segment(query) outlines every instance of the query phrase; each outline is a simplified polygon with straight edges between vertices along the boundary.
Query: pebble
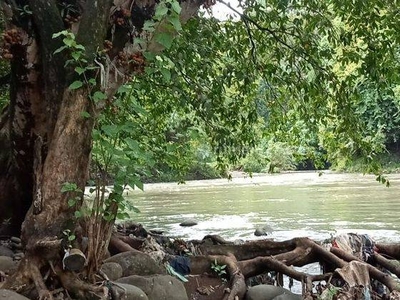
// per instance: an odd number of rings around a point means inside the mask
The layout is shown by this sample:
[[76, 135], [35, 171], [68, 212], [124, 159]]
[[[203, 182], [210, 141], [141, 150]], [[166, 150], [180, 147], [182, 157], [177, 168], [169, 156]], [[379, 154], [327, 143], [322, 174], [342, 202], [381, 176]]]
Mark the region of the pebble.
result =
[[17, 237], [11, 237], [10, 241], [11, 239], [11, 242], [13, 242], [17, 244], [21, 244], [21, 239]]

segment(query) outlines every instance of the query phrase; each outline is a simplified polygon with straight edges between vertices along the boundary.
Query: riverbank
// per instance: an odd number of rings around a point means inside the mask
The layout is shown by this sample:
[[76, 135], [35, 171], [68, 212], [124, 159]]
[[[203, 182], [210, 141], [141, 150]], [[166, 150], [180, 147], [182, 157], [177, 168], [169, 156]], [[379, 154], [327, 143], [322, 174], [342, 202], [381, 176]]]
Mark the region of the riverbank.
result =
[[[254, 173], [250, 176], [248, 173], [237, 171], [230, 172], [231, 178], [210, 179], [202, 180], [191, 180], [184, 183], [173, 182], [155, 183], [150, 183], [144, 184], [144, 191], [161, 191], [159, 190], [170, 191], [174, 190], [176, 191], [195, 188], [227, 186], [266, 185], [290, 185], [313, 184], [323, 184], [348, 182], [360, 182], [366, 179], [371, 181], [371, 184], [377, 184], [375, 175], [356, 173], [345, 173], [326, 170], [321, 171], [294, 171], [271, 174], [267, 173]], [[391, 183], [400, 183], [400, 173], [394, 173], [386, 176]]]

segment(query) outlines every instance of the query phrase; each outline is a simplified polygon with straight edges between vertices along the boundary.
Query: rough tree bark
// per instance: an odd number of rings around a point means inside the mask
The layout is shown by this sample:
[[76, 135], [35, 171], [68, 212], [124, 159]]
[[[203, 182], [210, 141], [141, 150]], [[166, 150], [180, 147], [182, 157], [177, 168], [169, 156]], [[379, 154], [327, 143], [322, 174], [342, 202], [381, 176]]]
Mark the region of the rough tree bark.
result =
[[[7, 21], [7, 29], [4, 34], [3, 55], [11, 59], [11, 77], [10, 105], [1, 117], [0, 140], [2, 144], [0, 159], [0, 221], [4, 234], [21, 234], [26, 255], [15, 275], [4, 283], [2, 287], [15, 289], [25, 294], [31, 293], [33, 285], [42, 299], [53, 299], [47, 288], [41, 274], [52, 265], [57, 265], [63, 252], [62, 242], [63, 236], [62, 231], [66, 229], [74, 230], [77, 225], [73, 217], [74, 208], [69, 208], [67, 202], [72, 193], [60, 193], [64, 182], [73, 182], [83, 190], [85, 186], [91, 148], [91, 134], [96, 116], [112, 98], [118, 87], [138, 71], [132, 63], [120, 64], [122, 52], [128, 57], [144, 50], [132, 46], [134, 38], [140, 37], [148, 40], [148, 50], [160, 50], [160, 46], [152, 40], [152, 35], [141, 31], [144, 21], [152, 18], [157, 1], [108, 0], [88, 1], [22, 0], [1, 2]], [[54, 51], [63, 45], [61, 38], [54, 39], [52, 34], [68, 29], [75, 33], [77, 42], [85, 47], [86, 58], [90, 65], [99, 65], [106, 71], [94, 73], [98, 88], [108, 96], [108, 100], [96, 105], [89, 99], [88, 89], [69, 90], [68, 86], [76, 78], [73, 69], [64, 66], [69, 54], [62, 53], [55, 56]], [[182, 21], [195, 14], [204, 1], [198, 0], [182, 1]], [[99, 63], [94, 61], [107, 39], [112, 46]], [[61, 280], [71, 280], [59, 267], [55, 266], [54, 270]], [[68, 12], [61, 10], [68, 2], [74, 9]], [[90, 112], [91, 118], [84, 118], [81, 112]], [[73, 284], [64, 283], [74, 289]]]

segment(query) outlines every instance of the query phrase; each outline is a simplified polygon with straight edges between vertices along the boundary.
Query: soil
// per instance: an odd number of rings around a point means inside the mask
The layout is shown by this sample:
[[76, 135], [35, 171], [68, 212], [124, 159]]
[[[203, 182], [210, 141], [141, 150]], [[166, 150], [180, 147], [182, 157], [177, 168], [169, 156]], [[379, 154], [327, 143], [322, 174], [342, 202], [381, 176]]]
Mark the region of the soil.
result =
[[189, 300], [210, 300], [221, 299], [223, 298], [224, 290], [228, 287], [228, 283], [224, 282], [219, 278], [211, 276], [206, 274], [200, 275], [190, 275], [188, 278], [188, 282], [184, 283], [187, 293]]

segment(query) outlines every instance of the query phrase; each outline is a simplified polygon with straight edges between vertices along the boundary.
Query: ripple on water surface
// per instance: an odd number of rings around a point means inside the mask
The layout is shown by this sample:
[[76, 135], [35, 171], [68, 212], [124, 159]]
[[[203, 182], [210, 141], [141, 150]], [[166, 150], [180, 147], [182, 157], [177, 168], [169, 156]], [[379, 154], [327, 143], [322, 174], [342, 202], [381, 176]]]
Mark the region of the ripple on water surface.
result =
[[[254, 231], [258, 226], [269, 225], [273, 230], [270, 237], [280, 240], [288, 239], [298, 236], [307, 236], [320, 240], [340, 232], [350, 232], [367, 233], [377, 240], [392, 242], [400, 241], [400, 219], [398, 215], [400, 204], [398, 197], [400, 190], [400, 174], [391, 175], [391, 188], [386, 188], [376, 182], [373, 176], [364, 176], [356, 174], [325, 174], [319, 177], [317, 173], [309, 173], [284, 174], [250, 178], [237, 178], [230, 182], [225, 180], [188, 182], [188, 185], [165, 184], [149, 185], [145, 193], [133, 192], [132, 201], [143, 213], [134, 216], [135, 221], [143, 223], [145, 227], [163, 229], [167, 235], [185, 238], [200, 238], [208, 234], [219, 234], [226, 239], [255, 239]], [[198, 220], [198, 225], [188, 228], [179, 227], [179, 223], [188, 218]]]

